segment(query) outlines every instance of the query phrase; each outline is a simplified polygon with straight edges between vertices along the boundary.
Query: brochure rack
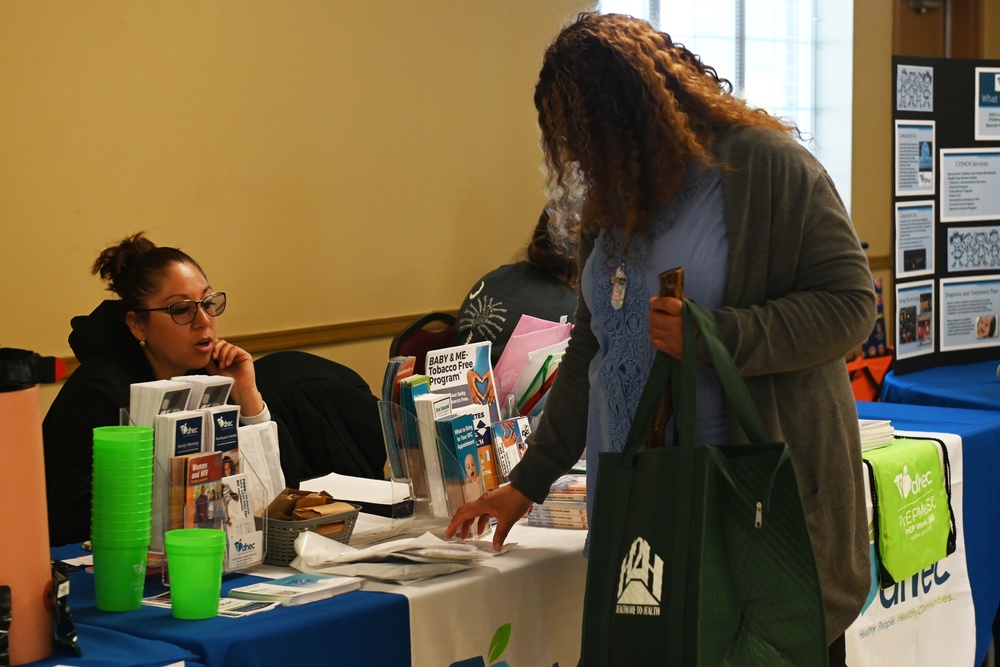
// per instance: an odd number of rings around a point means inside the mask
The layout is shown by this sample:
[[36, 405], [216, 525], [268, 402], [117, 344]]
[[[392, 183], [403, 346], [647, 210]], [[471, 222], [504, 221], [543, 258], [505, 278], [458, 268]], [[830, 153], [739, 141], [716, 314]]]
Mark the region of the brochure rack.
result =
[[[226, 572], [237, 571], [260, 564], [267, 549], [268, 533], [268, 518], [263, 518], [261, 526], [256, 527], [252, 517], [255, 511], [262, 511], [267, 503], [254, 502], [249, 487], [265, 490], [274, 486], [272, 473], [258, 456], [236, 456], [228, 452], [199, 452], [194, 460], [203, 461], [206, 468], [203, 481], [191, 482], [200, 475], [192, 475], [185, 456], [169, 457], [154, 457], [154, 493], [162, 496], [159, 500], [154, 498], [150, 546], [148, 562], [150, 569], [160, 569], [164, 583], [169, 585], [163, 536], [168, 529], [193, 527], [218, 529], [227, 531]], [[127, 409], [120, 409], [120, 425], [134, 424]], [[229, 458], [239, 469], [222, 468], [223, 458]], [[235, 514], [242, 511], [245, 521], [240, 524]], [[216, 465], [214, 473], [206, 471]]]
[[427, 428], [422, 433], [416, 415], [391, 402], [379, 401], [379, 407], [392, 481], [406, 485], [414, 502], [414, 514], [432, 518], [445, 525], [461, 505], [483, 493], [482, 475], [468, 475], [465, 462], [459, 461], [452, 446], [435, 436], [433, 445], [427, 446]]

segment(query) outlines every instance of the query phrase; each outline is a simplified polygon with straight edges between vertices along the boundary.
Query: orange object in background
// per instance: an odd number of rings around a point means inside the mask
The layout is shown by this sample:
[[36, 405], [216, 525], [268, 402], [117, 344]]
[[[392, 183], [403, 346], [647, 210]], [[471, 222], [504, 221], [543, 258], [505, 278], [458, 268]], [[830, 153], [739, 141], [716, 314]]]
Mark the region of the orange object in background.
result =
[[851, 382], [855, 400], [860, 401], [880, 401], [885, 375], [892, 369], [893, 357], [890, 347], [890, 354], [886, 355], [870, 357], [859, 356], [846, 363], [847, 368]]
[[0, 388], [0, 500], [0, 585], [10, 586], [12, 608], [9, 635], [9, 656], [11, 666], [20, 665], [42, 659], [52, 654], [54, 647], [53, 613], [51, 599], [51, 565], [49, 549], [43, 449], [42, 443], [40, 393], [37, 384], [23, 388], [8, 390], [6, 384]]

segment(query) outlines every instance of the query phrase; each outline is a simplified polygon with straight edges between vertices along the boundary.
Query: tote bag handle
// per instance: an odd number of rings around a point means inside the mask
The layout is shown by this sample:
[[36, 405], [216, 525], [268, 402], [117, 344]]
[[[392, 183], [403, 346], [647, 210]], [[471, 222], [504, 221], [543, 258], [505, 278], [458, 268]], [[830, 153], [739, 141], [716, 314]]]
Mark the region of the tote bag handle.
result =
[[622, 465], [629, 466], [642, 445], [653, 424], [660, 400], [669, 383], [672, 383], [672, 394], [679, 431], [678, 446], [694, 446], [695, 406], [696, 326], [709, 354], [710, 359], [720, 380], [730, 407], [751, 443], [764, 444], [769, 442], [759, 414], [713, 319], [701, 306], [691, 300], [683, 300], [683, 346], [680, 363], [661, 351], [656, 353], [649, 377], [642, 394], [623, 450]]

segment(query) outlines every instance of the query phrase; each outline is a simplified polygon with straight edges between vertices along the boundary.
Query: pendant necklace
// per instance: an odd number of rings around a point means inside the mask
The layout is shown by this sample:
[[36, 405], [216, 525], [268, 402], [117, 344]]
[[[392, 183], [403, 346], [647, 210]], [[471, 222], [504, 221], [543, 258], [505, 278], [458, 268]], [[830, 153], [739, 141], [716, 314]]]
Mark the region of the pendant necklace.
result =
[[615, 310], [619, 310], [623, 306], [628, 279], [625, 272], [625, 262], [624, 258], [611, 277], [609, 282], [612, 288], [611, 292], [610, 303]]

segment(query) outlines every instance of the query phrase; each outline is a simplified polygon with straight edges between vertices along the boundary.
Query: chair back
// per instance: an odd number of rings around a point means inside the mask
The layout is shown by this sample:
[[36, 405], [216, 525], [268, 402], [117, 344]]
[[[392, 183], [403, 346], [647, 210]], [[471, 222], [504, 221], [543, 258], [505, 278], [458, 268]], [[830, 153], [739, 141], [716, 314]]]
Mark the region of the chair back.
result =
[[428, 351], [451, 346], [454, 338], [456, 325], [456, 316], [443, 312], [432, 312], [417, 318], [395, 336], [390, 345], [389, 356], [413, 356], [415, 360], [414, 374], [421, 374], [425, 372], [425, 359]]
[[386, 455], [376, 397], [361, 376], [350, 368], [328, 359], [302, 351], [281, 351], [266, 355], [255, 362], [257, 385], [275, 421], [285, 428], [292, 442], [280, 444], [286, 449], [290, 443], [298, 464], [301, 479], [310, 479], [334, 472], [348, 476], [382, 479]]

